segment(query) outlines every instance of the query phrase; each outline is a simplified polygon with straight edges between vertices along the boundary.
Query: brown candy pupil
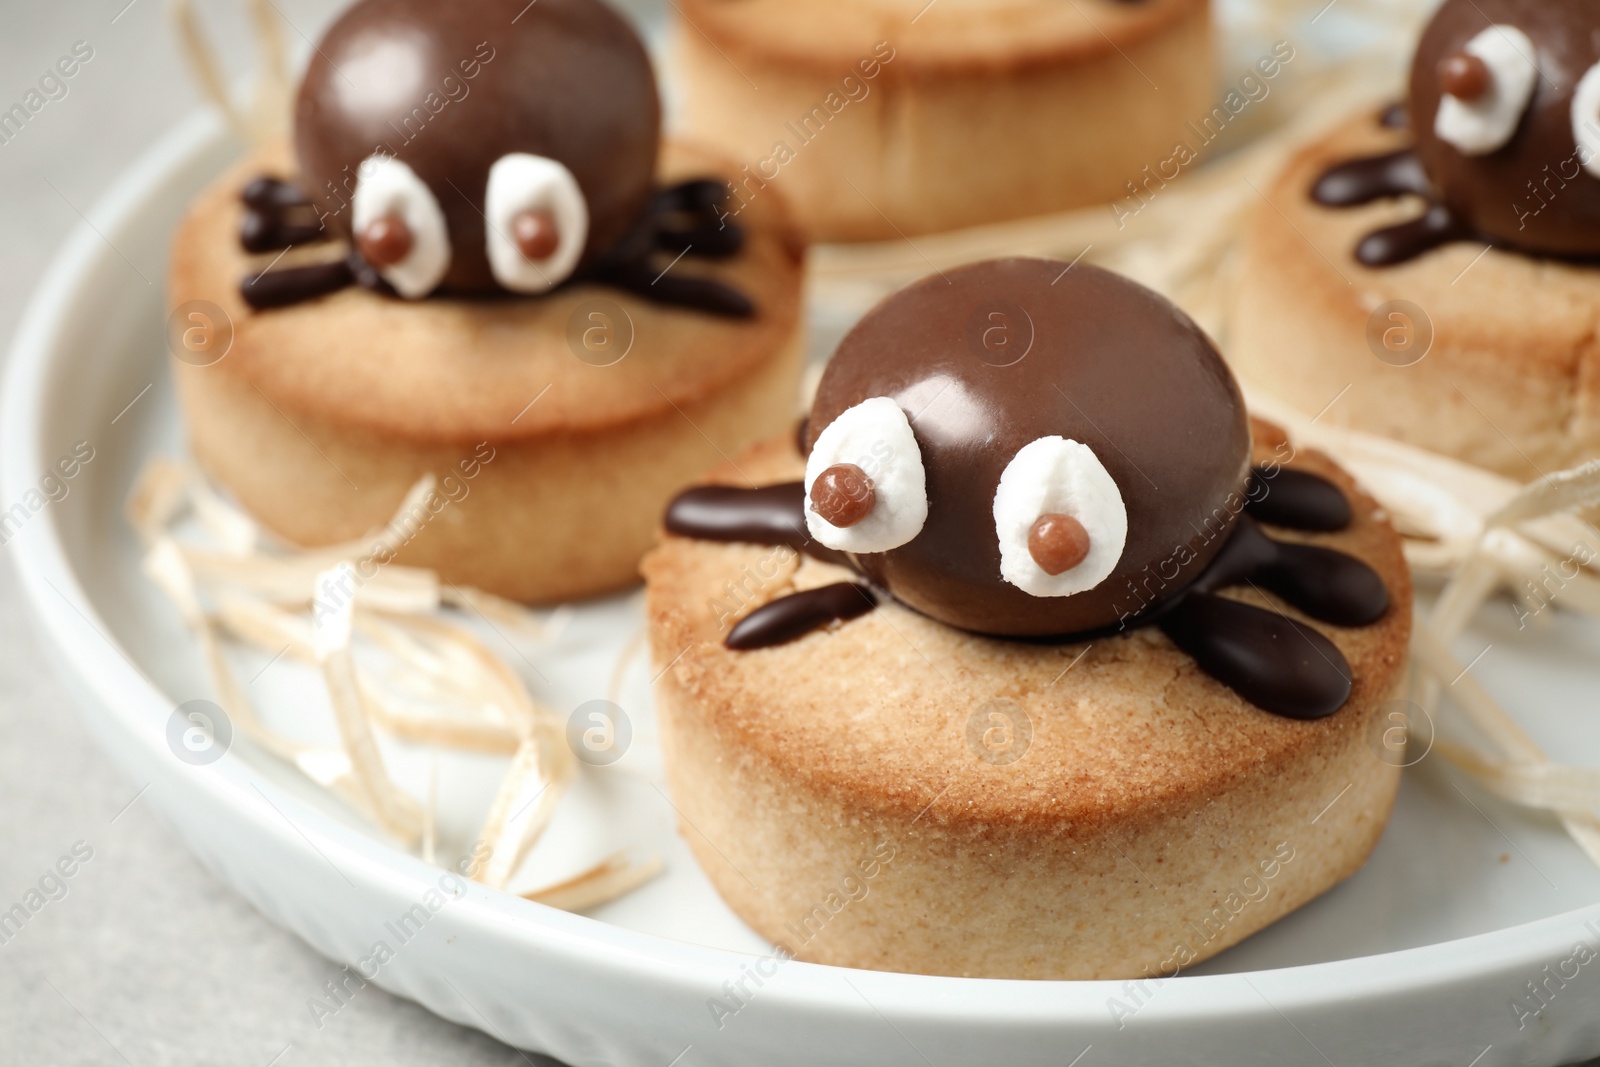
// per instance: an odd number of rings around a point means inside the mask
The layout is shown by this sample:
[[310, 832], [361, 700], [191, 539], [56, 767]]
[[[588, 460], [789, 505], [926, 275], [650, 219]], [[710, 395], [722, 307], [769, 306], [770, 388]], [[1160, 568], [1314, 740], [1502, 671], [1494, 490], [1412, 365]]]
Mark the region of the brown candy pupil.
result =
[[556, 251], [560, 242], [560, 234], [553, 214], [547, 210], [537, 209], [520, 212], [512, 220], [512, 239], [525, 259], [535, 261], [546, 259]]
[[812, 510], [835, 527], [847, 528], [860, 522], [870, 514], [876, 502], [874, 485], [870, 477], [857, 465], [844, 463], [830, 466], [819, 475], [813, 484], [810, 495]]
[[1090, 539], [1087, 531], [1079, 520], [1069, 514], [1047, 513], [1039, 517], [1030, 529], [1028, 543], [1030, 555], [1046, 573], [1053, 576], [1061, 574], [1080, 564], [1086, 557], [1090, 549]]
[[1492, 75], [1486, 63], [1480, 58], [1465, 52], [1458, 52], [1448, 56], [1441, 61], [1439, 69], [1440, 85], [1444, 92], [1466, 102], [1476, 101], [1486, 94], [1492, 83]]
[[401, 262], [408, 256], [414, 245], [414, 236], [404, 220], [399, 215], [389, 214], [375, 219], [362, 230], [357, 239], [358, 251], [367, 262], [376, 267], [392, 266]]

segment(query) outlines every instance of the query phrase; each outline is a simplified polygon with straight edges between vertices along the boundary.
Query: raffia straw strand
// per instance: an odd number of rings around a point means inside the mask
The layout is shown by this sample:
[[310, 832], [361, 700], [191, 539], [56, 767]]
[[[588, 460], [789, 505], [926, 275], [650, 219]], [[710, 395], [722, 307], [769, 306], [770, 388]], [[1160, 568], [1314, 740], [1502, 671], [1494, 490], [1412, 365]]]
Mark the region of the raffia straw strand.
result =
[[664, 866], [659, 855], [652, 855], [640, 862], [634, 862], [617, 853], [586, 871], [557, 883], [521, 894], [526, 899], [568, 911], [584, 911], [631, 892], [658, 875]]
[[242, 104], [236, 100], [221, 71], [228, 65], [220, 61], [196, 13], [192, 0], [167, 0], [167, 11], [192, 79], [202, 94], [217, 108], [240, 141], [257, 146], [287, 129], [290, 97], [286, 55], [279, 20], [281, 16], [268, 0], [250, 0], [249, 11], [257, 55], [258, 73]]
[[[454, 585], [442, 586], [434, 572], [389, 563], [357, 583], [349, 559], [398, 549], [408, 537], [408, 517], [427, 504], [434, 482], [425, 476], [408, 491], [391, 520], [368, 536], [339, 546], [269, 555], [264, 549], [255, 522], [215, 492], [188, 463], [155, 457], [144, 468], [128, 501], [128, 518], [147, 546], [146, 569], [197, 635], [219, 701], [242, 732], [401, 840], [417, 841], [424, 857], [437, 849], [437, 755], [430, 764], [428, 795], [420, 804], [390, 781], [373, 729], [434, 746], [516, 754], [491, 806], [484, 830], [498, 860], [487, 873], [499, 885], [508, 881], [548, 825], [576, 769], [555, 713], [533, 699], [515, 671], [464, 627], [434, 615], [445, 604], [466, 609], [529, 639], [547, 638], [562, 629], [571, 612], [558, 610], [542, 619], [503, 598]], [[342, 747], [320, 748], [286, 740], [262, 724], [220, 645], [223, 634], [277, 657], [310, 664], [320, 672]], [[590, 907], [647, 880], [659, 867], [607, 863], [571, 878], [561, 898], [574, 907]], [[219, 549], [181, 543], [168, 531], [188, 514]], [[391, 659], [388, 671], [377, 671], [354, 656], [353, 640], [358, 634]], [[341, 578], [331, 599], [324, 572], [332, 566]], [[203, 586], [215, 605], [208, 613], [200, 599]], [[321, 627], [307, 621], [303, 612], [313, 606]]]

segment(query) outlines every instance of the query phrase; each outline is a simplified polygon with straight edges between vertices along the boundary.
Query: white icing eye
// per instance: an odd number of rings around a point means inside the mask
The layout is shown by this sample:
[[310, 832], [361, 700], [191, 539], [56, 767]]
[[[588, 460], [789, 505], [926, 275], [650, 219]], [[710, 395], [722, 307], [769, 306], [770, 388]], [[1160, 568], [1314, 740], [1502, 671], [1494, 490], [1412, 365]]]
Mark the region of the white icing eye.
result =
[[1090, 448], [1076, 441], [1052, 436], [1037, 439], [1020, 449], [1001, 475], [992, 510], [1000, 549], [1002, 578], [1031, 595], [1040, 597], [1068, 596], [1094, 588], [1112, 573], [1123, 553], [1128, 527], [1126, 508], [1118, 486]]
[[487, 255], [494, 276], [505, 289], [520, 293], [544, 293], [568, 278], [575, 268], [587, 243], [588, 214], [586, 202], [573, 174], [558, 161], [527, 153], [513, 153], [501, 157], [490, 168], [486, 195]]
[[449, 268], [452, 252], [445, 218], [438, 202], [430, 189], [407, 164], [386, 155], [373, 155], [361, 163], [353, 199], [353, 228], [356, 246], [368, 263], [405, 299], [419, 299], [429, 294], [441, 281]]
[[1499, 149], [1511, 139], [1532, 96], [1537, 75], [1537, 52], [1530, 38], [1514, 25], [1496, 24], [1480, 32], [1467, 43], [1459, 55], [1446, 58], [1441, 73], [1441, 86], [1444, 91], [1435, 117], [1435, 134], [1466, 155], [1484, 155]]
[[1600, 64], [1596, 64], [1587, 71], [1576, 87], [1572, 103], [1571, 119], [1574, 138], [1582, 165], [1593, 176], [1600, 177]]
[[893, 399], [875, 396], [844, 411], [819, 434], [806, 464], [807, 524], [811, 535], [828, 548], [853, 553], [887, 552], [914, 539], [927, 521], [928, 505], [925, 473], [918, 445], [906, 415]]

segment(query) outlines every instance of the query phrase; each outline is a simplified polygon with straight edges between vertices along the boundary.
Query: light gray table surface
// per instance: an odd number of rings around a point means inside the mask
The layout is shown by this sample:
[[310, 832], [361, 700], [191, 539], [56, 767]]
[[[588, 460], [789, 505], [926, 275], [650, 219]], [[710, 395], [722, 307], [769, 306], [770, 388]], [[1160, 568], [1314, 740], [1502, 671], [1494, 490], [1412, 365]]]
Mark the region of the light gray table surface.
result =
[[[45, 668], [8, 553], [0, 569], [0, 901], [13, 902], [79, 840], [93, 849], [93, 857], [68, 883], [68, 895], [39, 912], [18, 935], [0, 946], [0, 1065], [237, 1065], [241, 1067], [447, 1063], [460, 1067], [550, 1062], [523, 1054], [368, 986], [319, 1030], [306, 1002], [338, 968], [265, 919], [198, 865], [150, 807], [135, 799], [140, 784], [123, 778], [87, 734], [64, 686]], [[94, 55], [15, 137], [0, 146], [0, 337], [10, 338], [42, 269], [71, 230], [124, 169], [161, 134], [204, 105], [192, 87], [168, 27], [162, 0], [55, 0], [33, 3], [3, 0], [0, 11], [0, 110], [9, 109], [78, 41], [87, 42]], [[340, 5], [334, 0], [275, 0], [287, 21], [285, 40], [303, 50]], [[199, 4], [225, 54], [250, 61], [239, 0], [210, 0]]]
[[[79, 841], [93, 849], [93, 857], [67, 884], [69, 890], [0, 947], [0, 1065], [238, 1065], [242, 1067], [449, 1063], [457, 1067], [550, 1062], [450, 1024], [370, 986], [320, 1029], [306, 1003], [339, 968], [266, 920], [198, 865], [87, 735], [64, 687], [44, 666], [9, 558], [0, 568], [0, 902], [17, 899]], [[16, 103], [78, 41], [88, 42], [94, 55], [18, 135], [0, 146], [0, 337], [9, 338], [46, 261], [118, 174], [159, 135], [203, 105], [187, 78], [160, 0], [23, 3], [5, 0], [0, 5], [0, 111]], [[302, 51], [340, 4], [331, 0], [277, 0], [289, 41]], [[249, 60], [238, 2], [201, 4], [224, 53]]]

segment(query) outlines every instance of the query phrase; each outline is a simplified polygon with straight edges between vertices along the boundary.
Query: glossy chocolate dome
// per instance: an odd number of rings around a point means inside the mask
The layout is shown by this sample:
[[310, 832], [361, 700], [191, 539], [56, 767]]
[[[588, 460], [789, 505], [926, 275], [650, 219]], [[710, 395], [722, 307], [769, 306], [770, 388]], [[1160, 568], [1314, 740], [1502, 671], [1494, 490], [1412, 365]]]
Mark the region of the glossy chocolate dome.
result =
[[[1529, 252], [1578, 257], [1600, 254], [1600, 180], [1583, 167], [1591, 153], [1578, 147], [1574, 131], [1573, 102], [1580, 81], [1600, 60], [1600, 6], [1589, 0], [1446, 0], [1422, 35], [1414, 58], [1410, 81], [1409, 112], [1419, 155], [1441, 203], [1483, 236]], [[1474, 154], [1440, 136], [1435, 127], [1447, 86], [1467, 97], [1478, 97], [1493, 81], [1493, 71], [1465, 55], [1469, 44], [1493, 26], [1515, 27], [1532, 45], [1537, 68], [1529, 98], [1508, 141], [1490, 151]], [[1510, 35], [1502, 35], [1504, 47], [1518, 51]], [[1600, 135], [1600, 111], [1590, 117]]]
[[557, 161], [571, 172], [586, 203], [589, 225], [579, 270], [619, 244], [645, 217], [652, 191], [659, 139], [660, 109], [652, 68], [643, 46], [629, 24], [601, 0], [540, 0], [532, 5], [502, 0], [361, 0], [334, 22], [315, 50], [297, 96], [294, 140], [306, 188], [345, 238], [352, 237], [350, 201], [360, 164], [375, 153], [387, 153], [410, 167], [432, 192], [445, 216], [452, 256], [440, 289], [457, 292], [500, 292], [485, 251], [485, 190], [490, 167], [509, 153], [526, 153]]
[[[840, 414], [873, 397], [891, 397], [910, 421], [926, 477], [927, 515], [919, 534], [895, 549], [853, 556], [856, 566], [881, 589], [935, 619], [969, 630], [1009, 636], [1056, 635], [1115, 627], [1185, 588], [1221, 548], [1241, 508], [1249, 460], [1249, 428], [1239, 388], [1213, 345], [1195, 323], [1166, 299], [1121, 276], [1093, 267], [1039, 259], [1011, 259], [980, 263], [931, 276], [885, 299], [846, 336], [822, 377], [804, 437], [808, 452]], [[993, 509], [1001, 475], [1024, 445], [1054, 435], [1088, 446], [1114, 481], [1127, 511], [1127, 540], [1113, 572], [1092, 588], [1067, 596], [1033, 596], [1003, 578]]]

